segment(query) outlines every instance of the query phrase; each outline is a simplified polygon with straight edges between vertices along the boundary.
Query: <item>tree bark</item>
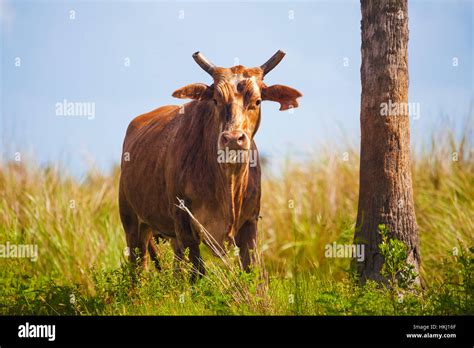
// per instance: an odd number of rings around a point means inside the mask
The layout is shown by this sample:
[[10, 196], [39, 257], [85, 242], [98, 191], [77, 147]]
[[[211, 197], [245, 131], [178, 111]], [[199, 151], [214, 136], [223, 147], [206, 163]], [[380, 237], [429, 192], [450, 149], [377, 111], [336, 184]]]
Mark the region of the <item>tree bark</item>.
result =
[[362, 283], [368, 279], [382, 281], [380, 273], [383, 261], [378, 248], [381, 238], [378, 232], [378, 224], [385, 224], [389, 229], [391, 237], [402, 241], [408, 246], [408, 262], [414, 265], [418, 274], [420, 262], [418, 231], [414, 208], [410, 162], [410, 138], [408, 106], [408, 18], [407, 0], [361, 0], [362, 22], [361, 20], [362, 40], [361, 52], [362, 56], [361, 73], [362, 92], [361, 97], [361, 113], [360, 117], [361, 129], [360, 184], [357, 221], [354, 239], [356, 243], [365, 244], [365, 260], [355, 264]]

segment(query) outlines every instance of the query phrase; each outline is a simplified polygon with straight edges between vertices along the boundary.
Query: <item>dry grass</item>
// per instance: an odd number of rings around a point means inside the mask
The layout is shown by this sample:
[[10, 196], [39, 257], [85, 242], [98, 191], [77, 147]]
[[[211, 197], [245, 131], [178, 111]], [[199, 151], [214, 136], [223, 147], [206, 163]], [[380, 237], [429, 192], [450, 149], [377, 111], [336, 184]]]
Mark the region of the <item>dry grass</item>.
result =
[[[271, 176], [264, 168], [262, 207], [261, 212], [259, 265], [251, 275], [242, 272], [232, 252], [221, 260], [206, 254], [208, 291], [218, 291], [223, 294], [223, 302], [236, 313], [295, 313], [280, 303], [287, 301], [288, 289], [299, 281], [298, 289], [305, 291], [314, 277], [341, 281], [347, 278], [348, 260], [324, 258], [324, 246], [333, 242], [351, 243], [357, 209], [358, 185], [358, 156], [356, 150], [331, 149], [312, 156], [312, 160], [302, 164], [295, 164], [288, 160], [281, 175]], [[31, 286], [45, 277], [52, 278], [57, 286], [79, 287], [81, 293], [94, 295], [100, 292], [95, 273], [97, 269], [117, 270], [124, 261], [125, 237], [119, 220], [117, 203], [118, 169], [106, 177], [93, 170], [82, 183], [61, 174], [60, 168], [40, 168], [25, 157], [22, 162], [3, 163], [0, 167], [0, 243], [37, 244], [40, 250], [37, 263], [19, 259], [1, 259], [3, 289], [10, 287], [9, 296], [25, 296], [21, 289], [23, 278]], [[466, 135], [457, 143], [449, 134], [435, 140], [430, 149], [413, 157], [414, 190], [417, 219], [419, 225], [423, 266], [422, 274], [428, 285], [435, 286], [440, 280], [439, 266], [443, 257], [461, 240], [468, 246], [474, 245], [474, 162], [471, 139]], [[114, 307], [114, 313], [155, 313], [156, 308], [161, 308], [160, 314], [176, 313], [154, 300], [142, 307]], [[155, 283], [151, 287], [174, 293], [192, 291], [171, 281], [165, 281], [167, 265], [171, 266], [170, 246], [164, 245], [159, 247], [169, 262], [164, 262], [165, 271], [157, 279], [166, 284], [172, 282], [168, 291]], [[300, 308], [302, 313], [321, 313], [321, 308], [313, 304]], [[186, 309], [185, 313], [212, 313], [198, 306]], [[458, 152], [457, 160], [453, 160], [453, 152]]]

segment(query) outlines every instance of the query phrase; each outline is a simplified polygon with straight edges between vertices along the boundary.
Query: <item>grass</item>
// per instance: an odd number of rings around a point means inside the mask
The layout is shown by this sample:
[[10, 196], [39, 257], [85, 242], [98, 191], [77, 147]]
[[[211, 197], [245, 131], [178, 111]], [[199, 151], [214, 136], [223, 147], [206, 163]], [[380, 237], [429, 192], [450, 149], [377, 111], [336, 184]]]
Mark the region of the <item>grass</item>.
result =
[[208, 274], [194, 285], [187, 281], [189, 268], [177, 276], [173, 275], [171, 248], [166, 244], [159, 245], [163, 271], [150, 270], [142, 274], [139, 283], [132, 286], [130, 265], [126, 262], [124, 233], [119, 219], [117, 203], [118, 169], [107, 177], [92, 169], [82, 183], [53, 167], [39, 167], [25, 158], [20, 162], [6, 162], [0, 165], [0, 244], [37, 244], [39, 253], [37, 262], [19, 258], [0, 258], [0, 314], [100, 315], [383, 315], [474, 314], [473, 284], [474, 206], [474, 159], [470, 151], [472, 139], [465, 136], [459, 143], [448, 135], [442, 135], [431, 147], [413, 158], [414, 195], [421, 242], [422, 262], [421, 275], [426, 285], [425, 291], [384, 288], [370, 282], [361, 287], [353, 281], [348, 259], [326, 258], [323, 251], [326, 244], [352, 242], [358, 195], [358, 156], [356, 150], [333, 149], [314, 154], [310, 161], [298, 164], [288, 161], [281, 175], [271, 175], [264, 169], [258, 264], [251, 273], [242, 272], [232, 251], [222, 261], [203, 249]]

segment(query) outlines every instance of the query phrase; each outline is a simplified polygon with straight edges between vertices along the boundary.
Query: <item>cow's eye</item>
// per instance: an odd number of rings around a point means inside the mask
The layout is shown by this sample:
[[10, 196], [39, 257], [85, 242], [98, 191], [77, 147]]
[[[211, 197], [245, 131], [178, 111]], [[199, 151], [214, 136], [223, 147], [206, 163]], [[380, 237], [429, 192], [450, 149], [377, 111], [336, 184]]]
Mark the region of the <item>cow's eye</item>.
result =
[[217, 106], [217, 104], [218, 104], [216, 99], [213, 99], [214, 104]]
[[256, 103], [257, 107], [258, 106], [260, 105], [262, 100], [261, 99], [257, 99], [255, 103]]

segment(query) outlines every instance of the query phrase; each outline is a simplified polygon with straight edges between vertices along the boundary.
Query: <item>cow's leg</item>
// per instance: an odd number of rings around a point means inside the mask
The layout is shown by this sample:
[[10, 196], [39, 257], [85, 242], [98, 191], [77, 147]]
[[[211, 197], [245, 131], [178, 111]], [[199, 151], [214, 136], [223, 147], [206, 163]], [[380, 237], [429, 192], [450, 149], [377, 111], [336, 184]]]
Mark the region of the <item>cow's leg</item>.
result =
[[181, 262], [183, 261], [184, 253], [182, 246], [180, 246], [176, 238], [170, 239], [170, 243], [172, 247], [174, 253], [173, 268], [174, 275], [177, 276], [180, 269]]
[[139, 227], [138, 218], [129, 205], [124, 197], [120, 191], [119, 200], [119, 206], [120, 216], [124, 230], [125, 230], [127, 246], [129, 249], [129, 260], [132, 264], [136, 264], [136, 253], [134, 252], [139, 246]]
[[257, 220], [252, 220], [246, 222], [239, 230], [236, 237], [236, 243], [239, 248], [240, 257], [244, 270], [248, 271], [250, 267], [255, 261], [255, 255], [257, 244], [257, 239], [256, 241], [257, 233]]
[[[189, 249], [189, 259], [193, 265], [191, 278], [191, 282], [196, 281], [198, 277], [202, 277], [205, 273], [204, 265], [201, 258], [199, 246], [200, 244], [200, 240], [195, 234], [191, 226], [190, 220], [186, 213], [181, 211], [176, 211], [175, 227], [175, 231], [177, 236], [177, 246], [176, 248], [181, 254], [180, 256], [182, 260], [182, 253], [187, 249]], [[175, 258], [177, 254], [175, 249]]]
[[119, 207], [121, 220], [125, 231], [128, 250], [129, 260], [130, 263], [133, 268], [131, 271], [131, 278], [132, 284], [136, 284], [138, 279], [137, 278], [137, 249], [138, 251], [140, 246], [139, 239], [140, 241], [139, 228], [139, 223], [137, 215], [133, 211], [122, 194], [120, 192], [119, 199]]
[[158, 256], [158, 246], [157, 246], [159, 239], [159, 237], [152, 237], [150, 240], [149, 244], [148, 249], [150, 256], [151, 259], [154, 264], [156, 269], [159, 271], [161, 270], [160, 262]]
[[136, 256], [140, 258], [143, 269], [147, 269], [148, 265], [148, 251], [151, 239], [152, 239], [152, 231], [150, 227], [146, 224], [140, 221], [139, 226], [139, 232], [138, 249], [139, 255]]
[[183, 260], [184, 254], [184, 250], [189, 249], [189, 261], [193, 264], [191, 278], [191, 282], [195, 282], [199, 278], [205, 275], [205, 267], [202, 259], [200, 254], [199, 243], [193, 240], [192, 242], [186, 241], [182, 246], [178, 245], [178, 242], [176, 241], [173, 247], [175, 258], [174, 263], [175, 261], [174, 269], [176, 273], [180, 268], [180, 264]]
[[191, 245], [189, 245], [189, 251], [190, 249], [189, 256], [190, 260], [193, 264], [193, 268], [191, 276], [191, 282], [195, 282], [198, 278], [200, 278], [205, 275], [205, 267], [202, 259], [200, 254], [200, 250], [199, 245], [201, 244], [196, 242]]

